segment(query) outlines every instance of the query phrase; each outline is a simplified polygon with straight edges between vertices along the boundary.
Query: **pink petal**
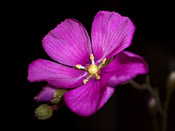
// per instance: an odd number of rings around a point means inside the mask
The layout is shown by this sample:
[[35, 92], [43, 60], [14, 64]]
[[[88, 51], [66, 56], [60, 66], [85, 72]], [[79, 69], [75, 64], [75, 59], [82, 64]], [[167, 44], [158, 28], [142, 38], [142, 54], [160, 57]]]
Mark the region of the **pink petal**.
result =
[[46, 60], [39, 59], [34, 61], [29, 65], [28, 74], [28, 80], [31, 82], [46, 81], [50, 84], [54, 86], [56, 86], [56, 88], [74, 88], [80, 85], [85, 78], [87, 74], [87, 72], [64, 66], [57, 63]]
[[121, 84], [136, 77], [136, 76], [140, 74], [144, 74], [148, 73], [148, 66], [146, 62], [142, 57], [135, 54], [127, 51], [122, 51], [124, 52], [119, 53], [109, 65], [105, 66], [101, 72], [102, 72], [102, 74], [106, 75], [106, 79], [108, 78], [109, 80], [107, 86], [113, 87], [117, 85]]
[[133, 36], [135, 28], [134, 24], [131, 21], [128, 17], [124, 17], [119, 14], [114, 12], [105, 11], [101, 11], [96, 14], [96, 15], [93, 22], [92, 27], [91, 35], [92, 41], [93, 52], [96, 59], [96, 60], [100, 60], [103, 58], [107, 57], [107, 59], [111, 58], [113, 56], [129, 46], [130, 46]]
[[100, 102], [98, 106], [98, 110], [106, 103], [113, 94], [115, 90], [115, 88], [108, 86], [107, 86], [104, 91], [102, 97], [101, 96]]
[[[89, 116], [93, 114], [103, 106], [103, 105], [109, 98], [112, 94], [108, 89], [104, 90], [101, 85], [101, 81], [99, 80], [94, 79], [96, 78], [91, 78], [87, 83], [77, 88], [70, 91], [67, 91], [64, 95], [65, 102], [68, 107], [75, 113], [81, 116]], [[100, 103], [100, 107], [99, 105]]]
[[52, 88], [48, 86], [44, 87], [43, 87], [42, 91], [36, 96], [33, 98], [38, 102], [48, 102], [53, 99], [53, 95], [56, 89]]
[[80, 64], [84, 65], [90, 63], [89, 57], [91, 53], [91, 46], [89, 37], [87, 32], [81, 23], [76, 20], [72, 19], [66, 19], [65, 21], [60, 24], [54, 29], [49, 32], [44, 38], [42, 42], [43, 42], [43, 46], [48, 55], [55, 60], [63, 64], [71, 66], [75, 66], [76, 64]]

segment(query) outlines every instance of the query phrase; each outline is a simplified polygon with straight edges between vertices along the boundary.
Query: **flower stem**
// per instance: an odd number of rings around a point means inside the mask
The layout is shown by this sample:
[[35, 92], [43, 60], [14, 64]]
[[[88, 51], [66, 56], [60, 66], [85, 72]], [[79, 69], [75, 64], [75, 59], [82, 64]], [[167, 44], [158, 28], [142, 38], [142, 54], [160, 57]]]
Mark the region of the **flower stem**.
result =
[[51, 106], [51, 109], [54, 110], [52, 111], [57, 110], [65, 106], [65, 103], [59, 103], [61, 104], [56, 104]]
[[[169, 105], [172, 92], [171, 88], [167, 88], [167, 92], [164, 106], [165, 119], [167, 120], [168, 109]], [[167, 124], [169, 123], [164, 123], [163, 128], [164, 130], [162, 131], [165, 131], [167, 127]]]
[[167, 114], [168, 110], [169, 105], [172, 92], [170, 88], [168, 88], [167, 91], [166, 99], [165, 100], [164, 110]]
[[141, 85], [137, 83], [133, 80], [130, 80], [129, 82], [133, 87], [137, 89], [142, 89], [140, 90], [145, 89], [146, 89], [144, 85]]
[[160, 131], [158, 127], [158, 122], [157, 115], [157, 111], [156, 110], [152, 111], [150, 109], [151, 112], [153, 125], [155, 131]]
[[[167, 120], [166, 115], [166, 113], [164, 109], [162, 108], [160, 100], [158, 93], [158, 90], [154, 90], [151, 86], [149, 82], [149, 76], [146, 76], [146, 80], [145, 84], [142, 85], [137, 83], [133, 80], [130, 80], [129, 82], [134, 88], [139, 89], [144, 89], [148, 91], [149, 91], [149, 92], [156, 101], [156, 107], [160, 114], [161, 114], [162, 118], [162, 126], [161, 131], [166, 131], [167, 123], [166, 118]], [[159, 123], [155, 120], [152, 122], [154, 122], [153, 125], [155, 125], [155, 123]], [[167, 107], [164, 108], [167, 108], [169, 103], [167, 102]], [[158, 128], [159, 127], [155, 127], [156, 131]], [[171, 98], [166, 98], [169, 99]], [[166, 100], [168, 101], [170, 100]]]

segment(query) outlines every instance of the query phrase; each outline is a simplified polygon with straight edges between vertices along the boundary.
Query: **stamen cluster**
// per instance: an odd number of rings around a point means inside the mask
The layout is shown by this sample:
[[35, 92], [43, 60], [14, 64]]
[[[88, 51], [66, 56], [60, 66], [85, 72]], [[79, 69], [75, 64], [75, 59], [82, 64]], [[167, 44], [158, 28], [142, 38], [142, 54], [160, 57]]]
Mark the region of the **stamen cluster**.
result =
[[76, 65], [76, 67], [77, 69], [86, 70], [88, 71], [89, 75], [87, 78], [83, 80], [83, 84], [86, 84], [91, 77], [95, 76], [96, 78], [97, 79], [98, 79], [99, 81], [100, 77], [98, 73], [100, 69], [101, 69], [103, 64], [105, 64], [106, 60], [106, 58], [103, 59], [101, 63], [97, 66], [95, 63], [94, 59], [94, 55], [92, 54], [90, 55], [91, 65], [88, 65], [85, 67], [79, 64]]

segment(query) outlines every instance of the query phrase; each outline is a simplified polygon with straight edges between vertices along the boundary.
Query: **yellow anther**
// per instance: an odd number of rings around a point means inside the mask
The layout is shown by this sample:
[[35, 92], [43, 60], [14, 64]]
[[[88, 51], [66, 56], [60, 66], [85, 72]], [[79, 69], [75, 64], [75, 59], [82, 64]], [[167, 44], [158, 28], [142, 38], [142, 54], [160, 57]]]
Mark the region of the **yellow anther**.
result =
[[95, 75], [98, 71], [98, 69], [96, 65], [90, 65], [90, 67], [88, 69], [88, 73], [91, 75]]
[[105, 57], [102, 61], [102, 64], [105, 64], [106, 60], [106, 59]]
[[89, 75], [86, 79], [83, 80], [83, 84], [86, 84], [88, 81], [93, 75]]
[[89, 81], [86, 79], [85, 79], [83, 80], [83, 84], [85, 84]]
[[105, 64], [106, 60], [106, 58], [104, 58], [98, 67], [98, 70], [103, 66], [101, 65]]
[[79, 64], [78, 63], [75, 67], [78, 69], [81, 69], [81, 65]]
[[92, 54], [90, 54], [90, 58], [91, 60], [94, 59], [94, 55]]
[[95, 65], [94, 56], [93, 54], [90, 54], [90, 57], [92, 65]]
[[96, 78], [97, 79], [98, 79], [99, 81], [100, 77], [97, 73], [95, 74]]
[[78, 63], [75, 67], [78, 69], [88, 70], [87, 69], [87, 68], [83, 66], [82, 66], [79, 64]]

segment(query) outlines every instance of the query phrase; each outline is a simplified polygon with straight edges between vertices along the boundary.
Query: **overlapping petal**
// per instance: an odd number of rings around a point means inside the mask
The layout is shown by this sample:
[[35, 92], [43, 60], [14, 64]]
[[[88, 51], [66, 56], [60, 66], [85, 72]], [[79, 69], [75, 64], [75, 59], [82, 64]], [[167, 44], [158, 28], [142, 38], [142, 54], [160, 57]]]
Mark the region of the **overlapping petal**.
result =
[[130, 46], [133, 36], [135, 30], [135, 26], [134, 25], [128, 17], [124, 17], [119, 14], [114, 12], [104, 11], [99, 11], [96, 15], [93, 22], [92, 26], [91, 35], [93, 52], [96, 59], [96, 60], [100, 60], [106, 57], [107, 57], [107, 59], [111, 58], [113, 56], [129, 46]]
[[121, 84], [136, 77], [137, 75], [142, 74], [146, 74], [148, 71], [148, 66], [146, 62], [142, 57], [128, 51], [123, 51], [116, 56], [111, 63], [104, 67], [101, 72], [104, 77], [106, 77], [107, 80], [108, 78], [108, 82], [107, 86], [113, 87], [117, 85]]
[[98, 107], [98, 111], [102, 106], [103, 108], [103, 106], [109, 99], [113, 94], [115, 90], [115, 88], [108, 86], [106, 86], [102, 96], [101, 97]]
[[60, 24], [54, 29], [49, 32], [44, 38], [42, 42], [43, 42], [43, 46], [48, 55], [53, 59], [63, 64], [71, 66], [75, 66], [76, 64], [80, 64], [84, 65], [90, 63], [89, 57], [91, 53], [91, 48], [90, 39], [87, 32], [81, 23], [76, 20], [72, 19], [66, 19], [65, 21]]
[[112, 95], [113, 91], [106, 89], [101, 86], [101, 81], [99, 80], [94, 79], [96, 78], [91, 78], [87, 83], [77, 88], [70, 91], [67, 91], [64, 95], [65, 102], [66, 104], [73, 112], [82, 116], [89, 116], [93, 114], [103, 106], [110, 97]]
[[53, 99], [53, 95], [56, 89], [52, 88], [48, 86], [44, 87], [43, 88], [38, 95], [33, 98], [38, 102], [48, 102], [52, 100]]
[[68, 67], [58, 64], [57, 63], [46, 60], [39, 59], [34, 61], [29, 65], [28, 74], [28, 80], [31, 82], [46, 81], [50, 84], [56, 87], [57, 88], [74, 88], [79, 85], [82, 84], [83, 78], [84, 80], [88, 72], [83, 71]]

